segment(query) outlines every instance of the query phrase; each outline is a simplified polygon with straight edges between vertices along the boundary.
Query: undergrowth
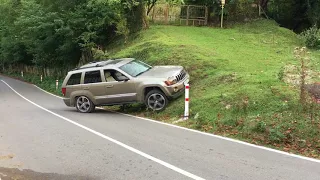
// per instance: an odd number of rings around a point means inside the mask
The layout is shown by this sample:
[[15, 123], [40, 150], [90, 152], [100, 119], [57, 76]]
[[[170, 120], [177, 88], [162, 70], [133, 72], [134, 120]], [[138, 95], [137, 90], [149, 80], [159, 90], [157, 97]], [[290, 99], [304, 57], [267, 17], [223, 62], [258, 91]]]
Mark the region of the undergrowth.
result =
[[[25, 81], [29, 83], [31, 83], [49, 92], [57, 95], [62, 96], [61, 87], [63, 79], [61, 78], [47, 77], [43, 77], [42, 82], [41, 81], [40, 75], [36, 75], [28, 73], [24, 73], [23, 78], [20, 73], [21, 72], [6, 72], [5, 74], [11, 77], [13, 77], [19, 80]], [[59, 85], [57, 89], [56, 88], [56, 80], [60, 81], [59, 82]]]

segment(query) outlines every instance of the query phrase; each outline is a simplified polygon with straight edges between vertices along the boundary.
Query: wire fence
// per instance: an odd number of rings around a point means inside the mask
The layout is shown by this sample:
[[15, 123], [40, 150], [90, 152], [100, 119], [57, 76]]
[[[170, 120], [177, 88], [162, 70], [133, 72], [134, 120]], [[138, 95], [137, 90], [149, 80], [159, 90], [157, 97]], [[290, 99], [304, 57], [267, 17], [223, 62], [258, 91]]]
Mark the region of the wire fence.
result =
[[208, 9], [206, 6], [184, 5], [181, 6], [179, 5], [158, 4], [160, 5], [155, 5], [154, 7], [149, 14], [149, 19], [153, 22], [157, 23], [170, 24], [192, 25], [207, 25], [208, 19]]
[[191, 22], [193, 26], [194, 25], [207, 25], [208, 21], [208, 7], [204, 6], [188, 5], [184, 5], [182, 7], [181, 5], [180, 22], [181, 25], [183, 21], [185, 24], [186, 25], [190, 25]]
[[[152, 9], [148, 15], [150, 20], [155, 23], [166, 24], [174, 24], [200, 26], [213, 26], [220, 23], [221, 9], [219, 6], [210, 6], [188, 5], [178, 5], [160, 4], [156, 4]], [[258, 4], [246, 1], [242, 1], [238, 3], [227, 4], [225, 7], [225, 19], [227, 23], [239, 22], [257, 18], [265, 14]]]
[[149, 18], [152, 22], [166, 24], [170, 24], [179, 22], [179, 19], [181, 10], [180, 6], [165, 4], [157, 4], [159, 5], [155, 5], [149, 14]]

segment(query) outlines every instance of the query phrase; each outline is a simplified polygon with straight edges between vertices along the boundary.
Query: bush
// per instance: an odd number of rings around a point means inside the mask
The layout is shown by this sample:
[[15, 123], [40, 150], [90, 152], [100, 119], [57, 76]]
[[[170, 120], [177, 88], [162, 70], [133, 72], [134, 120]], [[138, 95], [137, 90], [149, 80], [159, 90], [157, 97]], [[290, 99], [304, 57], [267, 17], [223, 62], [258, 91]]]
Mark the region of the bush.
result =
[[285, 137], [285, 135], [281, 132], [279, 128], [274, 128], [276, 129], [270, 129], [269, 135], [269, 139], [271, 142], [275, 142], [278, 143], [282, 141], [283, 141], [283, 140]]
[[257, 132], [263, 133], [266, 132], [266, 128], [267, 124], [263, 121], [259, 121], [256, 125], [253, 130]]
[[299, 35], [299, 37], [309, 49], [310, 48], [320, 49], [320, 29], [319, 29], [315, 26], [314, 26], [309, 29], [303, 32]]

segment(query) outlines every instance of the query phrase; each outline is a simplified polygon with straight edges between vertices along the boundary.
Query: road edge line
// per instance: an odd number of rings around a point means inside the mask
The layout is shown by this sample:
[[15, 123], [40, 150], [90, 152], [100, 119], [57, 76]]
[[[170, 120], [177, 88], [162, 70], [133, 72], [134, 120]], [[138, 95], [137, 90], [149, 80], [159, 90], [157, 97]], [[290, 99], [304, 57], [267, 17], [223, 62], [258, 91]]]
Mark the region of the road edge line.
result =
[[[313, 162], [320, 163], [320, 160], [304, 156], [291, 153], [267, 147], [259, 145], [257, 145], [242, 141], [230, 138], [217, 135], [200, 131], [199, 130], [191, 129], [184, 127], [172, 124], [154, 120], [147, 118], [136, 116], [119, 112], [110, 110], [107, 110], [103, 108], [97, 107], [97, 109], [103, 110], [115, 113], [126, 116], [143, 120], [151, 122], [168, 126], [184, 130], [189, 131], [200, 134], [213, 137], [224, 140], [240, 144], [245, 145], [272, 152], [277, 153], [288, 156]], [[62, 97], [58, 96], [46, 91], [35, 85], [34, 86], [46, 93], [61, 99], [63, 99]]]
[[49, 92], [41, 88], [36, 85], [33, 84], [35, 87], [44, 92], [48, 94], [58, 98], [63, 99], [63, 97], [61, 97], [52, 93]]

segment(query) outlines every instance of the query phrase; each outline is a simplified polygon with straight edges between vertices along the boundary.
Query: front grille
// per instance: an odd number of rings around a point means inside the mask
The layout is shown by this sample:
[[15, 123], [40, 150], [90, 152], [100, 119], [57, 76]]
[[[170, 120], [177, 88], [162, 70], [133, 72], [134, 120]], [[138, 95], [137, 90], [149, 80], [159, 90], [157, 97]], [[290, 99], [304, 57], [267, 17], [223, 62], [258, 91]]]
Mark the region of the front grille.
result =
[[182, 70], [176, 77], [177, 82], [179, 82], [185, 78], [186, 74], [185, 70]]

